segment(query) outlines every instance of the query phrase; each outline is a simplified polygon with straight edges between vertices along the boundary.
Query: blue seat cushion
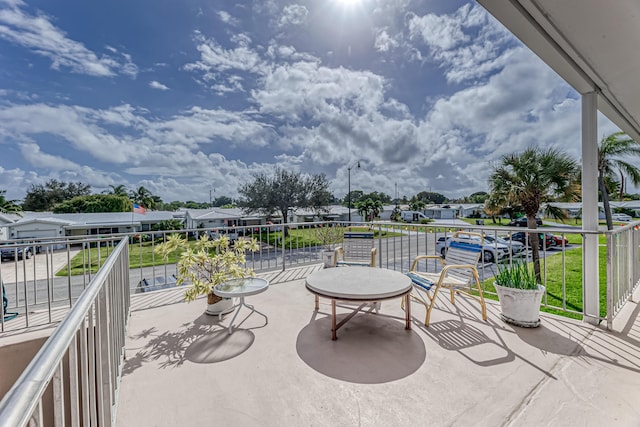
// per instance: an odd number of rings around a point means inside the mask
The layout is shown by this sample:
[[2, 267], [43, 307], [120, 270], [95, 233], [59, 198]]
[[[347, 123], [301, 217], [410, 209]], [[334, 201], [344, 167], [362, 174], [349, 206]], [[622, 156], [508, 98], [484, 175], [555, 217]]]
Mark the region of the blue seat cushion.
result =
[[370, 266], [370, 264], [365, 262], [347, 261], [339, 261], [335, 264], [338, 266]]
[[428, 291], [429, 291], [434, 284], [433, 282], [423, 277], [418, 275], [411, 272], [405, 274], [411, 279], [411, 280], [413, 284], [418, 286]]

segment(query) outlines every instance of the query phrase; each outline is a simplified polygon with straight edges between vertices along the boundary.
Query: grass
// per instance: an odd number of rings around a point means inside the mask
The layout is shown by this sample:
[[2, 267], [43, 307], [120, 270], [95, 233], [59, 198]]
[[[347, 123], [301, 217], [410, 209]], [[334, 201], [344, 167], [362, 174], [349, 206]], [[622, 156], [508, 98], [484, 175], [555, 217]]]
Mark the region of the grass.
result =
[[[179, 253], [170, 255], [166, 263], [162, 256], [153, 252], [152, 242], [129, 244], [129, 264], [131, 269], [169, 264], [175, 264], [178, 259]], [[91, 261], [90, 266], [92, 274], [97, 272], [99, 268], [106, 260], [110, 253], [111, 247], [100, 247], [100, 256], [98, 256], [98, 248], [93, 248], [81, 250], [70, 262], [70, 275], [83, 275], [89, 270], [89, 258]], [[320, 245], [313, 228], [306, 228], [302, 229], [289, 229], [287, 238], [285, 240], [285, 247], [311, 247]], [[276, 247], [281, 247], [282, 232], [276, 232], [267, 233], [257, 233], [253, 235], [256, 239]], [[374, 229], [374, 236], [384, 238], [401, 236], [401, 233], [391, 232]], [[69, 276], [69, 266], [58, 271], [57, 276]], [[358, 227], [351, 230], [358, 231], [369, 231], [369, 227]], [[195, 241], [191, 241], [190, 245], [195, 245]]]
[[[582, 247], [564, 250], [565, 279], [563, 291], [562, 260], [562, 254], [560, 253], [541, 259], [541, 272], [546, 281], [546, 295], [542, 302], [550, 307], [541, 307], [542, 311], [579, 319], [583, 315], [564, 312], [553, 308], [552, 306], [562, 308], [562, 296], [564, 292], [566, 301], [566, 309], [581, 312], [583, 308], [582, 281]], [[606, 311], [606, 248], [600, 245], [599, 252], [599, 279], [600, 301], [600, 315], [605, 317]], [[493, 285], [494, 277], [483, 281], [483, 287], [488, 293], [484, 295], [490, 299], [497, 299]]]

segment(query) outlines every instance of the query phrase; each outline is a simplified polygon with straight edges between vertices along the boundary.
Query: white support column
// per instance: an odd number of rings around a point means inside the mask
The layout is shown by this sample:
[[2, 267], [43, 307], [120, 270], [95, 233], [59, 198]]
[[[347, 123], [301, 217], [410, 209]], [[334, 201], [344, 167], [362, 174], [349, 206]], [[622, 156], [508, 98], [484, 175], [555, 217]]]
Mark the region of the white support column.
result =
[[[597, 95], [595, 91], [582, 95], [582, 228], [586, 231], [598, 231], [598, 168], [597, 113]], [[594, 234], [585, 234], [583, 248], [583, 285], [584, 321], [593, 324], [598, 324], [599, 306], [598, 235]]]

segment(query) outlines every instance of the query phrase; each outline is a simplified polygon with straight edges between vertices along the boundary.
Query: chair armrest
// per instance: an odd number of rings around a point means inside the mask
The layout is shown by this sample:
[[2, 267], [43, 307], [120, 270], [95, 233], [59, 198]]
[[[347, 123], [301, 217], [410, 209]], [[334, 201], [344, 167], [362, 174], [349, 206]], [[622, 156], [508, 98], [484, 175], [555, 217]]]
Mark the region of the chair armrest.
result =
[[342, 247], [340, 246], [339, 246], [334, 249], [334, 258], [333, 256], [334, 265], [332, 266], [336, 267], [337, 265], [338, 259], [341, 254], [343, 261], [344, 259], [344, 251]]
[[415, 257], [410, 270], [411, 272], [415, 272], [415, 269], [419, 261], [427, 259], [438, 259], [443, 267], [444, 265], [445, 267], [445, 263], [441, 256], [437, 255], [419, 255]]

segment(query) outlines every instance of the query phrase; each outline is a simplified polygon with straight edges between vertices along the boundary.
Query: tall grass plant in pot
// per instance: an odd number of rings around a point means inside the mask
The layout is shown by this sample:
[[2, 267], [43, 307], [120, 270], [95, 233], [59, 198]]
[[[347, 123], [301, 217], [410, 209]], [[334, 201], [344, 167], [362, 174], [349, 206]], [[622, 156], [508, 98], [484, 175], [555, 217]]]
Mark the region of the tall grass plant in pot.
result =
[[506, 322], [517, 326], [526, 327], [538, 327], [540, 323], [540, 305], [545, 291], [545, 287], [537, 282], [533, 268], [525, 260], [516, 260], [509, 264], [498, 264], [498, 273], [495, 277], [494, 286], [498, 295], [501, 308], [501, 319]]
[[188, 241], [180, 234], [172, 234], [154, 250], [163, 256], [166, 260], [171, 253], [179, 252], [179, 257], [177, 265], [177, 285], [188, 285], [184, 295], [186, 301], [194, 301], [198, 296], [207, 295], [207, 314], [216, 315], [228, 313], [233, 310], [233, 303], [231, 299], [220, 297], [214, 294], [213, 289], [218, 284], [234, 279], [250, 277], [254, 276], [253, 270], [246, 267], [246, 252], [254, 252], [260, 249], [256, 239], [237, 239], [232, 246], [227, 235], [211, 240], [206, 232], [194, 243]]

